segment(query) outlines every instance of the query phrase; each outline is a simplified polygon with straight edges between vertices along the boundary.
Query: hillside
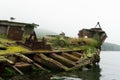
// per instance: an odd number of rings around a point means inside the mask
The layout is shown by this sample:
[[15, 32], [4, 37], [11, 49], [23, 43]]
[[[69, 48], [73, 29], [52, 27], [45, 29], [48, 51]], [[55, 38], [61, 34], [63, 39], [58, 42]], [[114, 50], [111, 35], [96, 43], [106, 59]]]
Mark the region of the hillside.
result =
[[109, 43], [108, 42], [104, 43], [101, 47], [102, 51], [120, 51], [120, 45]]

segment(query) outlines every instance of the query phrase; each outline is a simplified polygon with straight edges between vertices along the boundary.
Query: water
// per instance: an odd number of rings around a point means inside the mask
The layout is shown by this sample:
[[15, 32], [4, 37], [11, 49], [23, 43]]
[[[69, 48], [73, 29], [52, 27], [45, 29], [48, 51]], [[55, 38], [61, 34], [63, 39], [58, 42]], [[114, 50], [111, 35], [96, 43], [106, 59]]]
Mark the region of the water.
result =
[[112, 52], [105, 51], [107, 52], [103, 51], [105, 52], [101, 52], [100, 56], [101, 58], [99, 65], [98, 65], [95, 67], [91, 69], [87, 70], [87, 69], [82, 71], [78, 71], [70, 73], [61, 73], [54, 75], [53, 75], [52, 79], [55, 80], [120, 80], [120, 52], [114, 52], [110, 51]]
[[[30, 75], [26, 75], [20, 76], [20, 75], [12, 77], [8, 79], [8, 77], [6, 80], [120, 80], [120, 52], [111, 52], [105, 51], [107, 52], [101, 52], [101, 59], [99, 65], [97, 65], [90, 69], [85, 68], [85, 69], [81, 71], [82, 70], [77, 70], [72, 72], [68, 72], [52, 73], [44, 73], [36, 75], [37, 74], [33, 75], [34, 74]], [[4, 80], [3, 78], [4, 77], [0, 78], [0, 80]]]
[[100, 74], [101, 74], [100, 80], [120, 80], [120, 52], [101, 52], [101, 57], [100, 66], [101, 70]]

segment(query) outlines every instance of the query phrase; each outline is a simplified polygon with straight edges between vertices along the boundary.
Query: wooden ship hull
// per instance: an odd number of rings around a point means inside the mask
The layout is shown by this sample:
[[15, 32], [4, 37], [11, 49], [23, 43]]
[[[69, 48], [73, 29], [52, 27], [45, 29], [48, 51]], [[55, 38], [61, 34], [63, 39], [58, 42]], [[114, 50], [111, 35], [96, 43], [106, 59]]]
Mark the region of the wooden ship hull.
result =
[[8, 55], [4, 55], [0, 56], [0, 57], [2, 60], [0, 62], [1, 63], [0, 66], [0, 71], [1, 73], [4, 72], [5, 67], [10, 67], [22, 75], [24, 74], [21, 69], [25, 68], [25, 69], [29, 67], [29, 68], [33, 66], [41, 70], [45, 71], [49, 70], [47, 71], [68, 71], [84, 67], [85, 66], [90, 65], [88, 66], [95, 64], [99, 62], [100, 60], [99, 54], [100, 54], [99, 50], [97, 50], [97, 52], [93, 55], [91, 56], [93, 57], [88, 57], [84, 59], [82, 59], [82, 55], [84, 55], [84, 52], [80, 50], [73, 50], [71, 51], [60, 51], [54, 52], [56, 51], [44, 52], [34, 52], [25, 54], [21, 53], [16, 53]]
[[[30, 50], [31, 51], [26, 52], [22, 51], [24, 52], [19, 51], [15, 52], [11, 52], [10, 54], [0, 54], [0, 71], [1, 73], [5, 73], [6, 68], [10, 68], [16, 72], [22, 75], [24, 74], [24, 70], [28, 70], [32, 72], [33, 68], [39, 69], [45, 71], [68, 71], [81, 68], [87, 66], [91, 66], [97, 63], [99, 63], [100, 59], [100, 54], [101, 48], [100, 48], [102, 44], [106, 38], [107, 37], [105, 32], [100, 28], [92, 28], [90, 29], [84, 29], [79, 32], [79, 38], [83, 38], [82, 39], [87, 36], [87, 38], [91, 38], [95, 37], [95, 39], [99, 42], [100, 42], [99, 44], [92, 46], [88, 47], [90, 45], [88, 44], [93, 44], [90, 42], [91, 43], [84, 42], [86, 41], [77, 42], [77, 46], [78, 49], [69, 49], [65, 50], [63, 49], [64, 45], [66, 46], [64, 41], [63, 39], [59, 41], [58, 42], [58, 46], [63, 47], [59, 50], [56, 50], [51, 47], [51, 45], [47, 44], [47, 43], [44, 37], [41, 42], [39, 42], [36, 36], [35, 32], [32, 33], [29, 38], [26, 38], [25, 42], [18, 42], [17, 40], [16, 44], [21, 46]], [[81, 47], [79, 46], [88, 46], [85, 49], [81, 49]], [[0, 48], [5, 50], [5, 48], [2, 47]], [[66, 34], [62, 35], [62, 39], [64, 35], [65, 38], [65, 35]], [[72, 43], [72, 46], [76, 45]], [[96, 34], [97, 35], [97, 39], [96, 38]], [[7, 43], [7, 45], [11, 45], [9, 44]], [[100, 27], [99, 23], [98, 24]]]

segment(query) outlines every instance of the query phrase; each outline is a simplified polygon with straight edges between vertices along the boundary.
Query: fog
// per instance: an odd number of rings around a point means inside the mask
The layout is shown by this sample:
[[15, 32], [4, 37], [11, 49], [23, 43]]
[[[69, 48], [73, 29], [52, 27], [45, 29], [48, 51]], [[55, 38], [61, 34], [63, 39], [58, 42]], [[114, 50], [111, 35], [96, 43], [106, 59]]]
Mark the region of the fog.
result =
[[22, 22], [33, 23], [39, 24], [39, 27], [36, 29], [44, 29], [52, 31], [58, 33], [65, 32], [67, 36], [73, 37], [77, 37], [78, 31], [83, 28], [90, 28], [95, 27], [96, 23], [99, 21], [101, 26], [106, 32], [108, 36], [106, 42], [117, 43], [115, 44], [120, 44], [120, 37], [118, 36], [120, 33], [120, 9], [119, 0], [0, 0], [0, 19], [3, 20], [10, 20], [10, 17], [14, 17], [16, 19], [13, 21], [18, 21]]

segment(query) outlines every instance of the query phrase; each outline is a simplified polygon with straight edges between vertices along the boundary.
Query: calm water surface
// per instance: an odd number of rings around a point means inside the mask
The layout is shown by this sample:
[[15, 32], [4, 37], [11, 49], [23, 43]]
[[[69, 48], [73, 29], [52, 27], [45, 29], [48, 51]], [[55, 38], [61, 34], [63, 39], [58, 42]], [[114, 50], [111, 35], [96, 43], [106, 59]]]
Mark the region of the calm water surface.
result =
[[[35, 75], [32, 74], [32, 75], [16, 76], [13, 77], [8, 79], [9, 78], [5, 79], [6, 80], [120, 80], [120, 52], [114, 52], [110, 51], [112, 52], [105, 51], [107, 52], [103, 51], [105, 52], [101, 52], [101, 60], [99, 64], [100, 65], [95, 66], [94, 68], [88, 69], [85, 68], [85, 69], [81, 71], [82, 70], [72, 71], [74, 72], [69, 72], [53, 73], [46, 73]], [[4, 77], [0, 78], [0, 80], [4, 80], [3, 78]]]
[[101, 57], [101, 61], [100, 61], [99, 65], [93, 68], [88, 70], [86, 69], [82, 71], [78, 71], [71, 73], [64, 73], [53, 75], [52, 79], [55, 80], [120, 80], [120, 52], [115, 51], [117, 52], [108, 51], [110, 52], [106, 51], [102, 51], [100, 57]]
[[120, 80], [120, 52], [101, 52], [101, 57], [100, 66], [101, 70], [100, 74], [101, 74], [100, 80]]

